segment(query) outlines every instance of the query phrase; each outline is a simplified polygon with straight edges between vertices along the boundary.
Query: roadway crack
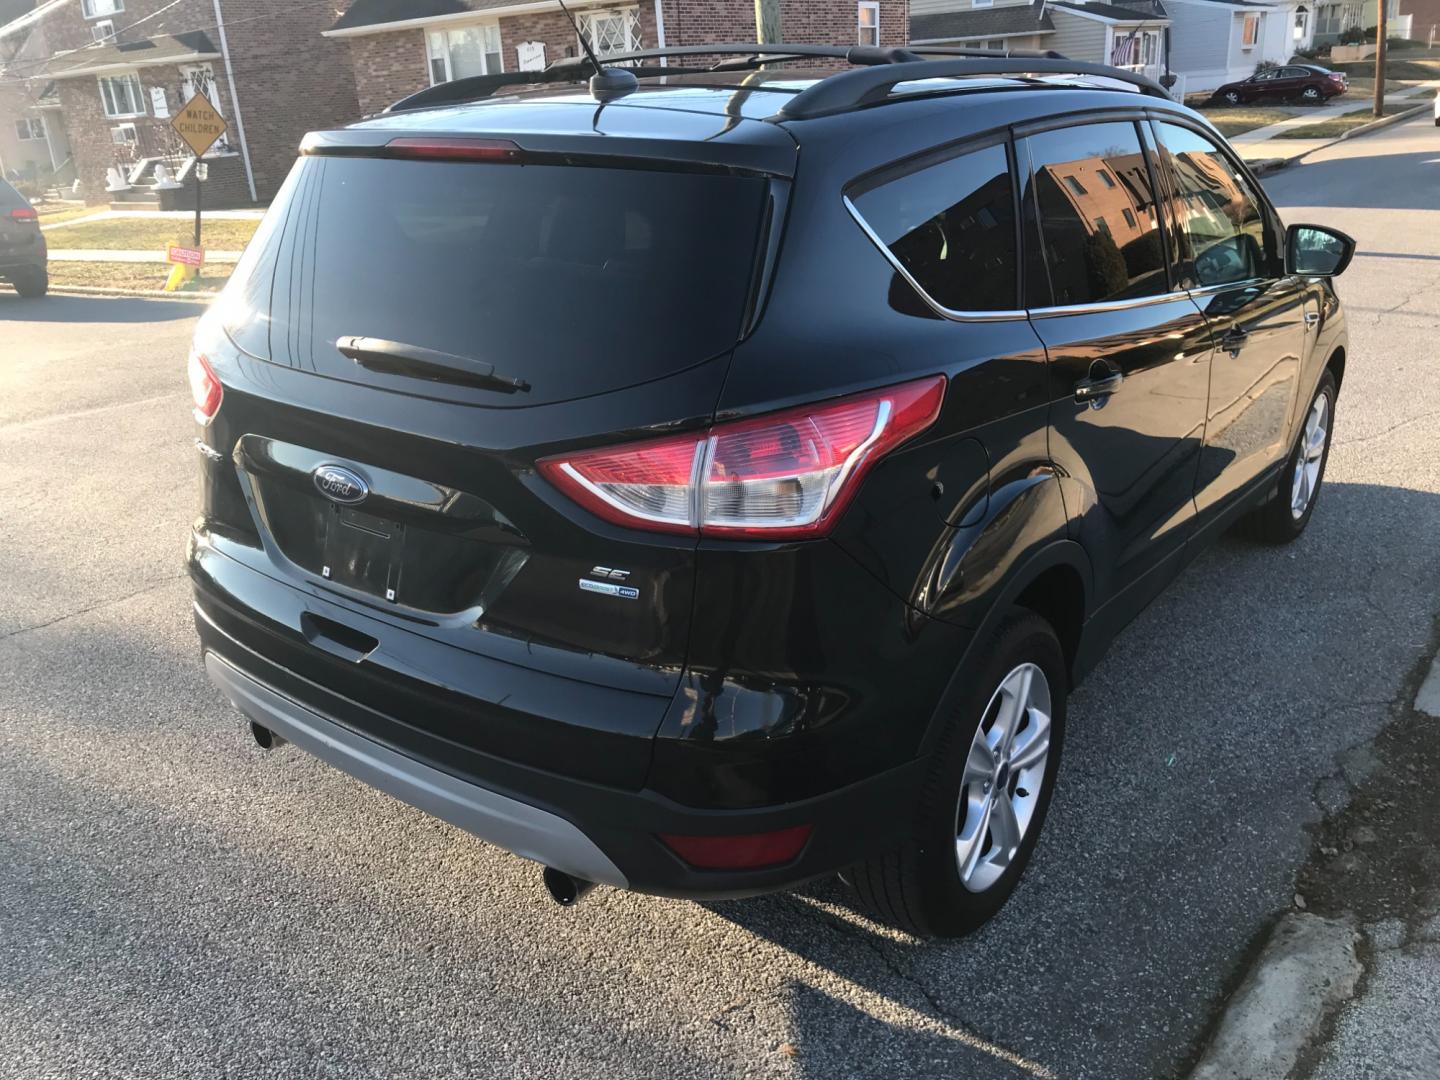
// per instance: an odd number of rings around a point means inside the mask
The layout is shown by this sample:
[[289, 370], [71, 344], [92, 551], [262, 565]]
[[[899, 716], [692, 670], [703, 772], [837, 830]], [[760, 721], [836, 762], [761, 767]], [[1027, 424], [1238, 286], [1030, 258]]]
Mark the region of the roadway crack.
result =
[[0, 635], [0, 642], [45, 628], [101, 609], [119, 604], [170, 585], [177, 580], [188, 576], [187, 572], [181, 572], [122, 596], [102, 600], [83, 608], [57, 616], [51, 619], [19, 628]]

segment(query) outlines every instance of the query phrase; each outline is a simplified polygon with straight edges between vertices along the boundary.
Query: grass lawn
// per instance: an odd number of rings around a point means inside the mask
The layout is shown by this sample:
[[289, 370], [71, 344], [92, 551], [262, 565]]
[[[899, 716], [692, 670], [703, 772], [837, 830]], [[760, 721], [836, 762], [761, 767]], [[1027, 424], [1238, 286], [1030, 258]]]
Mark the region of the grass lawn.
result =
[[[1302, 139], [1334, 138], [1375, 119], [1371, 106], [1364, 106], [1330, 119], [1285, 130], [1278, 134], [1277, 138]], [[1417, 101], [1387, 102], [1384, 114], [1390, 115], [1410, 109], [1424, 102]]]
[[1221, 133], [1228, 137], [1292, 118], [1294, 113], [1282, 109], [1245, 106], [1231, 107], [1219, 106], [1202, 110], [1208, 119], [1218, 128]]
[[[1412, 59], [1391, 52], [1386, 63], [1387, 86], [1393, 80], [1413, 82], [1440, 79], [1440, 56], [1418, 56]], [[1375, 64], [1373, 60], [1327, 65], [1350, 76], [1352, 87], [1358, 77], [1370, 80], [1372, 87], [1375, 74]]]
[[[193, 238], [193, 221], [174, 218], [151, 219], [134, 217], [118, 217], [49, 230], [46, 235], [49, 246], [56, 249], [89, 249], [162, 251], [171, 243], [189, 245]], [[221, 219], [203, 222], [202, 243], [207, 249], [231, 251], [243, 249], [258, 227], [259, 221]]]
[[[171, 269], [168, 264], [148, 263], [92, 262], [51, 262], [49, 266], [51, 285], [87, 286], [124, 289], [158, 290], [163, 288]], [[227, 264], [205, 267], [197, 287], [206, 290], [220, 289], [228, 278], [231, 268]]]

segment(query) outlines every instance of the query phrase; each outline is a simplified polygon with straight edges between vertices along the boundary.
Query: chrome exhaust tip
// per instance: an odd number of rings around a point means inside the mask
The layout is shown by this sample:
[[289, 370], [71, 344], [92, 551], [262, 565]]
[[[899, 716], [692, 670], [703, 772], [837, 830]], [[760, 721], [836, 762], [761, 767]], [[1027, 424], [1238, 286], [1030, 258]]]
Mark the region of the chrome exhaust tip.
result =
[[596, 887], [596, 883], [577, 878], [551, 867], [546, 866], [543, 872], [543, 882], [552, 899], [562, 907], [571, 907], [577, 904]]
[[268, 751], [278, 749], [288, 741], [277, 733], [253, 721], [250, 724], [250, 731], [257, 745], [261, 748]]

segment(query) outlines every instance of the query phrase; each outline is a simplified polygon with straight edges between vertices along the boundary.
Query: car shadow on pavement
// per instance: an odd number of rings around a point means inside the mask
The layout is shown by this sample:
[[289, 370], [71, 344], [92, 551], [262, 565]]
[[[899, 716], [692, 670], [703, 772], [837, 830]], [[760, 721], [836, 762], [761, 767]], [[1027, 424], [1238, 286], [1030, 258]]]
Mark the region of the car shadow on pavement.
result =
[[[704, 909], [803, 958], [820, 974], [812, 985], [793, 992], [797, 1034], [872, 1028], [896, 1008], [940, 1021], [949, 1035], [907, 1025], [890, 1036], [924, 1062], [949, 1043], [972, 1064], [966, 1076], [1069, 1074], [1078, 1059], [1099, 1066], [1111, 1077], [1172, 1076], [1192, 1060], [1207, 1020], [1236, 977], [1250, 944], [1289, 903], [1322, 811], [1314, 793], [1345, 751], [1374, 737], [1386, 722], [1397, 673], [1409, 670], [1428, 636], [1435, 594], [1440, 552], [1375, 545], [1375, 537], [1427, 537], [1440, 527], [1440, 497], [1394, 486], [1327, 483], [1308, 532], [1292, 546], [1271, 547], [1230, 534], [1204, 553], [1117, 640], [1104, 661], [1073, 694], [1059, 788], [1035, 860], [1008, 906], [977, 933], [956, 941], [917, 940], [869, 919], [845, 885], [830, 877], [778, 896], [703, 904]], [[828, 986], [836, 982], [876, 1005], [847, 1020]]]
[[1355, 176], [1356, 158], [1342, 158], [1300, 163], [1266, 180], [1264, 186], [1275, 195], [1292, 187], [1305, 193], [1298, 203], [1312, 207], [1333, 207], [1350, 209], [1440, 210], [1440, 150], [1428, 150], [1423, 152], [1362, 156], [1366, 168], [1376, 178], [1415, 174], [1428, 164], [1432, 171], [1432, 182], [1424, 186], [1378, 182], [1357, 190], [1352, 182]]
[[196, 318], [204, 314], [207, 305], [203, 303], [169, 300], [123, 297], [95, 297], [52, 294], [41, 299], [26, 299], [7, 291], [0, 291], [0, 321], [12, 319], [35, 323], [115, 324], [146, 323]]

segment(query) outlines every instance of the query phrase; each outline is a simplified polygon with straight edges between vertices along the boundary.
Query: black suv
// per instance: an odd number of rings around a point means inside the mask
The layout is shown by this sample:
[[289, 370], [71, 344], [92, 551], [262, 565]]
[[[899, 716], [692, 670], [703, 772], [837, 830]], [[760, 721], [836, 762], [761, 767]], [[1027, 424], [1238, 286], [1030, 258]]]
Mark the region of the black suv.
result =
[[[1144, 77], [1052, 57], [954, 56], [925, 60], [906, 50], [733, 46], [718, 70], [697, 66], [695, 49], [621, 57], [589, 84], [491, 96], [508, 82], [584, 80], [584, 63], [443, 84], [343, 130], [313, 134], [221, 299], [201, 322], [190, 361], [204, 485], [188, 558], [205, 667], [266, 747], [288, 742], [546, 868], [551, 893], [569, 903], [597, 882], [661, 895], [724, 897], [763, 893], [839, 871], [879, 914], [921, 934], [957, 935], [993, 914], [1014, 887], [1039, 835], [1059, 761], [1067, 692], [1117, 633], [1216, 533], [1241, 520], [1267, 541], [1295, 539], [1313, 514], [1346, 360], [1344, 321], [1331, 282], [1354, 250], [1344, 235], [1309, 225], [1285, 229], [1263, 190], [1211, 126]], [[752, 70], [777, 56], [833, 57], [844, 70]]]
[[22, 297], [42, 297], [48, 292], [47, 245], [39, 226], [38, 215], [26, 198], [9, 183], [0, 178], [0, 280], [8, 281]]

